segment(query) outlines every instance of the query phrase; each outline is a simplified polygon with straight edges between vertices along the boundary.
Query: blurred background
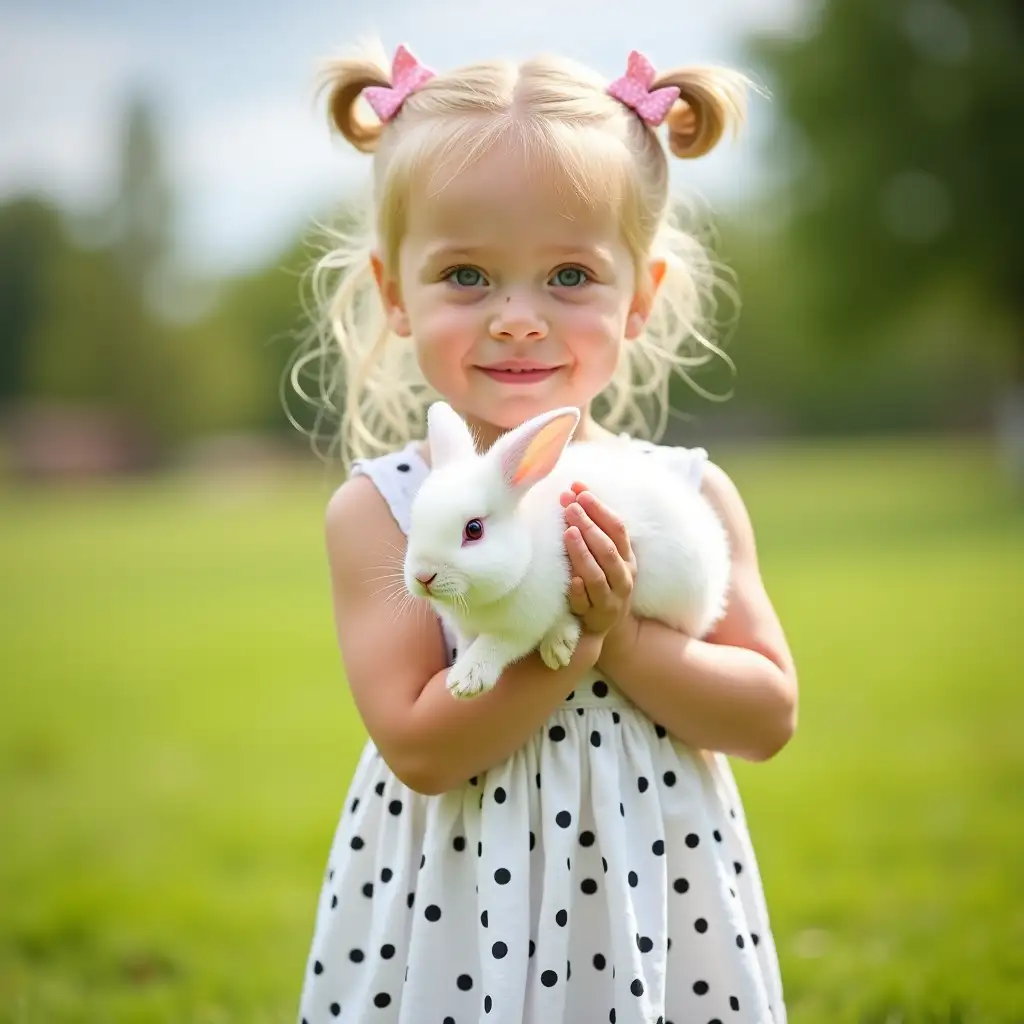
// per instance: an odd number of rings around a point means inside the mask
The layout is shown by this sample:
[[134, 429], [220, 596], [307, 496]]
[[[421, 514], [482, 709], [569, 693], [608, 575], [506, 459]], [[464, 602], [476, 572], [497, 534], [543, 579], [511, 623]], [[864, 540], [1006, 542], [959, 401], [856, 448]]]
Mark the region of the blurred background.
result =
[[599, 0], [580, 9], [541, 3], [368, 2], [114, 3], [107, 0], [0, 0], [0, 906], [0, 1021], [292, 1021], [330, 838], [365, 734], [348, 698], [334, 640], [321, 538], [322, 506], [342, 476], [288, 420], [280, 392], [282, 373], [307, 327], [302, 282], [322, 242], [318, 226], [342, 216], [368, 174], [368, 161], [331, 139], [311, 86], [317, 62], [366, 32], [409, 45], [425, 63], [443, 68], [490, 55], [561, 51], [615, 77], [635, 47], [659, 66], [721, 62], [746, 69], [771, 95], [753, 100], [749, 130], [704, 160], [672, 169], [678, 187], [715, 217], [718, 257], [738, 274], [744, 309], [726, 347], [738, 375], [715, 363], [695, 380], [724, 402], [678, 387], [668, 441], [705, 445], [741, 486], [756, 526], [765, 574], [796, 653], [803, 689], [799, 736], [768, 765], [738, 765], [780, 947], [793, 1022], [1024, 1022], [1024, 752], [1024, 653], [1020, 638], [1024, 509], [1024, 8], [1012, 0], [725, 0], [718, 4], [649, 3], [641, 20], [630, 6]]

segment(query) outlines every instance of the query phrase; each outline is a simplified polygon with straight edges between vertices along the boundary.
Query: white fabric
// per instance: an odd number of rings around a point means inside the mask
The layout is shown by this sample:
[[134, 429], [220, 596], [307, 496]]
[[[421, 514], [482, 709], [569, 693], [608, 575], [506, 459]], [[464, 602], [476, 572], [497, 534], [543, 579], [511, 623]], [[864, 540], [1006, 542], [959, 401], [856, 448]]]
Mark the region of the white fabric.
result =
[[[725, 757], [693, 753], [650, 720], [596, 672], [591, 674], [553, 714], [549, 722], [508, 760], [451, 792], [430, 798], [414, 793], [396, 779], [370, 741], [356, 770], [329, 857], [298, 1018], [306, 1024], [604, 1024], [784, 1024], [786, 1017], [778, 965], [757, 867], [738, 793]], [[411, 499], [428, 471], [414, 445], [400, 452], [358, 464], [354, 471], [371, 477], [405, 532]], [[637, 444], [638, 450], [660, 457], [699, 487], [706, 452]]]

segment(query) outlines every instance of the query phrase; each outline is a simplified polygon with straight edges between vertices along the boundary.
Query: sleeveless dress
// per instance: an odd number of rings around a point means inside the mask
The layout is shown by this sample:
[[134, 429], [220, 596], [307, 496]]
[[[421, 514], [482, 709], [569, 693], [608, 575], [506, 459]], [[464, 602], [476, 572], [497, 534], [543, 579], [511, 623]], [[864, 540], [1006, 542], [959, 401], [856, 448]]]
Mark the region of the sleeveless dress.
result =
[[[596, 671], [579, 684], [535, 735], [503, 763], [444, 795], [421, 796], [398, 781], [370, 740], [356, 768], [325, 871], [298, 1014], [300, 1024], [755, 1024], [784, 1024], [786, 1017], [778, 963], [757, 866], [738, 793], [725, 756], [692, 752], [628, 701]], [[355, 465], [379, 488], [402, 532], [408, 532], [411, 501], [429, 470], [413, 443], [400, 451]], [[635, 442], [639, 453], [663, 459], [698, 487], [707, 453]], [[450, 662], [457, 651], [447, 636]]]

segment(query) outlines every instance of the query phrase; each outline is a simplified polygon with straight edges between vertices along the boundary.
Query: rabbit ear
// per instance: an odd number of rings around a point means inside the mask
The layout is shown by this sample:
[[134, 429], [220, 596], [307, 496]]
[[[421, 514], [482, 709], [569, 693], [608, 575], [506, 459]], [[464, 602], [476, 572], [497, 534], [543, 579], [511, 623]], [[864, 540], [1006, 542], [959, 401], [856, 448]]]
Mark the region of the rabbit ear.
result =
[[578, 425], [580, 414], [576, 408], [568, 407], [554, 410], [533, 418], [507, 434], [497, 442], [492, 450], [506, 487], [519, 497], [551, 472]]
[[463, 458], [475, 456], [476, 450], [471, 432], [460, 416], [445, 402], [440, 401], [432, 403], [427, 413], [428, 435], [432, 468]]

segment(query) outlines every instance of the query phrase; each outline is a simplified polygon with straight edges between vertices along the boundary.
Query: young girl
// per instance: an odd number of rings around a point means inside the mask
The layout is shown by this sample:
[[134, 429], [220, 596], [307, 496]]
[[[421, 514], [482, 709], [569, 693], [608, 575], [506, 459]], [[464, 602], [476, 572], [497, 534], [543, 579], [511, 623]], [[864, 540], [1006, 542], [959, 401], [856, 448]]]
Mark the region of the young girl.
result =
[[590, 413], [600, 395], [610, 424], [632, 426], [644, 393], [665, 399], [670, 370], [686, 364], [682, 346], [700, 335], [702, 299], [709, 281], [699, 246], [669, 224], [668, 165], [657, 127], [667, 120], [668, 150], [684, 159], [706, 154], [741, 114], [743, 79], [723, 70], [679, 70], [657, 75], [639, 53], [613, 83], [562, 59], [483, 63], [435, 74], [400, 47], [391, 66], [371, 58], [341, 59], [329, 67], [330, 113], [337, 130], [360, 151], [373, 153], [373, 221], [365, 240], [351, 235], [320, 266], [338, 272], [329, 299], [330, 340], [342, 357], [345, 393], [342, 443], [353, 472], [329, 503], [326, 528], [338, 638], [352, 694], [369, 734], [329, 856], [299, 1013], [304, 1024], [334, 1021], [416, 1024], [642, 1024], [785, 1021], [786, 1010], [756, 862], [726, 754], [763, 761], [782, 749], [794, 731], [797, 686], [791, 655], [759, 574], [750, 522], [735, 486], [699, 449], [669, 449], [634, 439], [637, 457], [658, 457], [708, 495], [731, 533], [734, 573], [727, 614], [712, 636], [699, 641], [629, 613], [635, 561], [617, 516], [579, 485], [562, 497], [573, 577], [570, 600], [586, 631], [569, 666], [552, 672], [535, 655], [509, 668], [493, 692], [461, 702], [446, 691], [446, 670], [457, 653], [434, 616], [397, 592], [411, 500], [429, 470], [430, 452], [421, 440], [425, 403], [441, 395], [476, 429], [482, 446], [539, 412], [573, 404], [583, 414], [578, 439], [611, 438]]

